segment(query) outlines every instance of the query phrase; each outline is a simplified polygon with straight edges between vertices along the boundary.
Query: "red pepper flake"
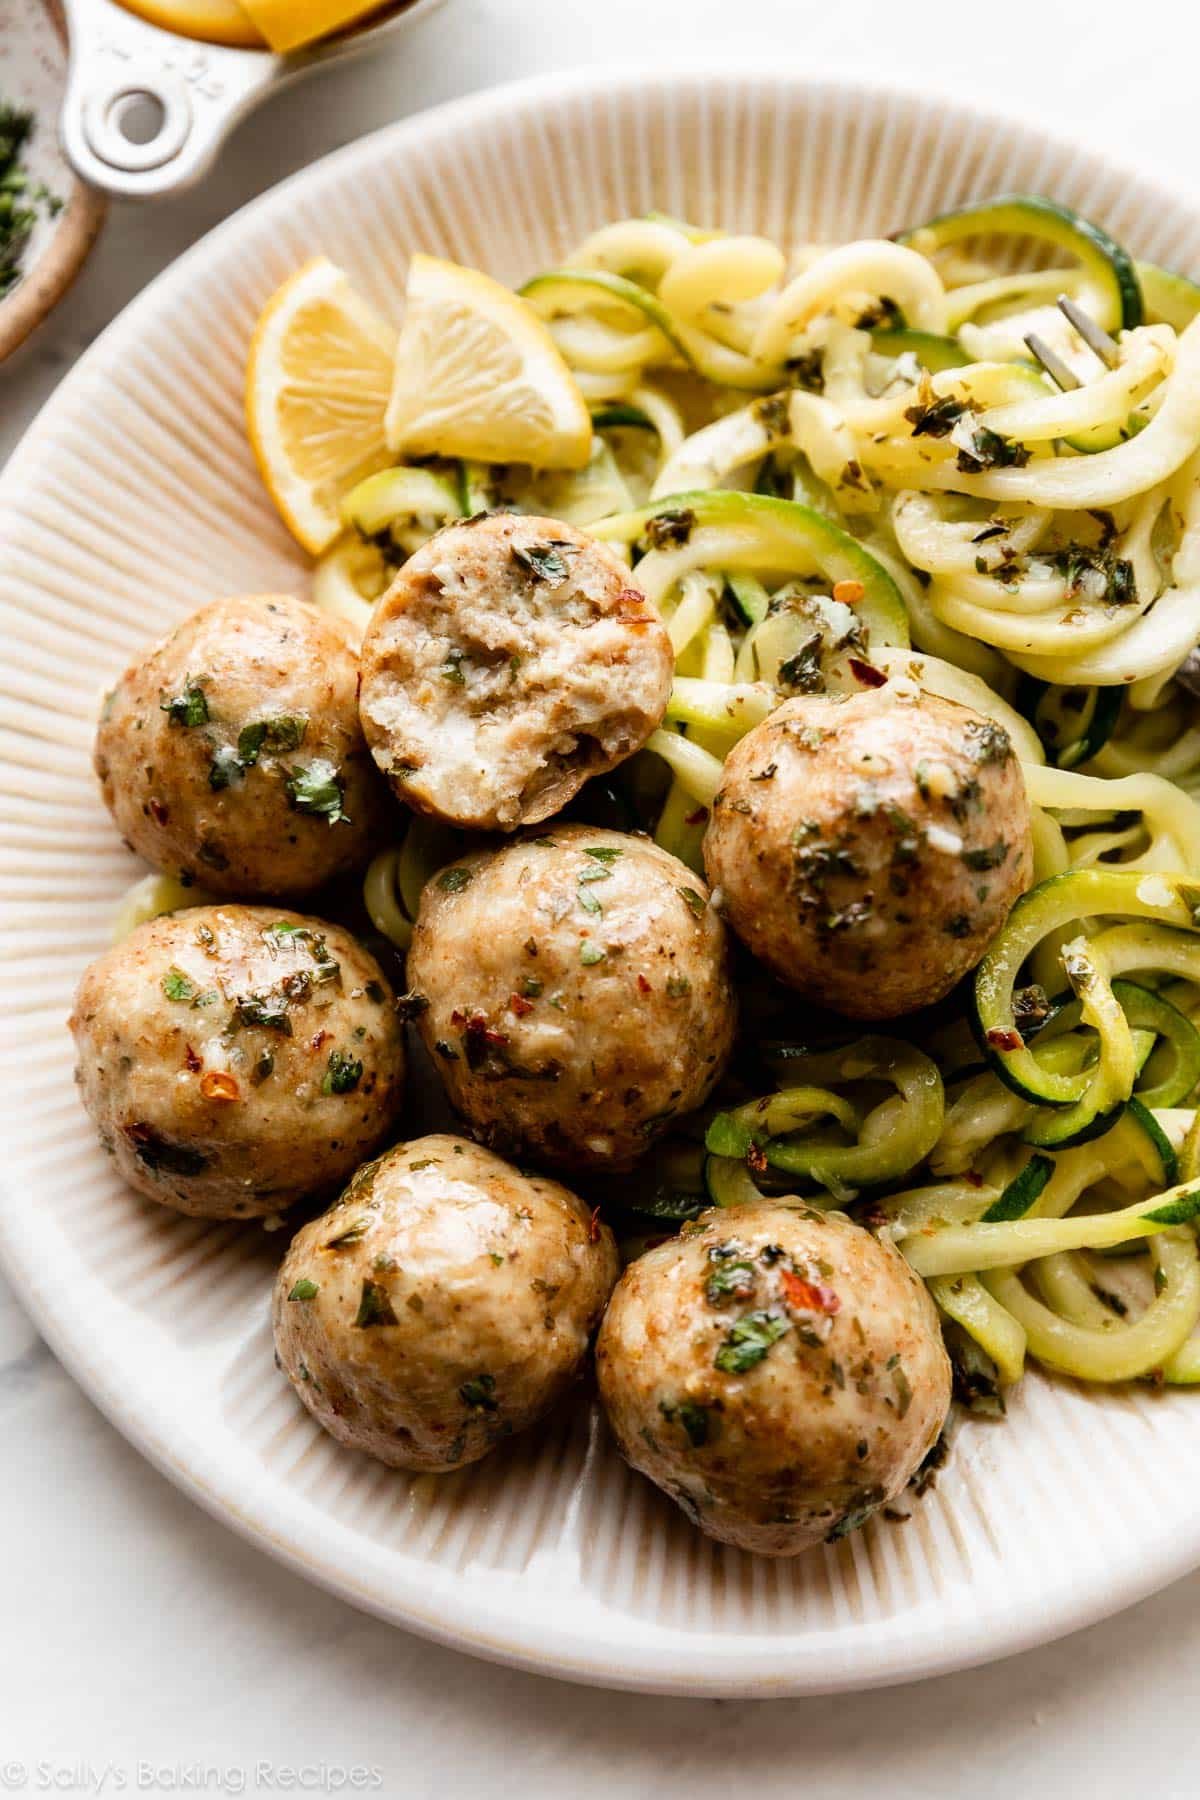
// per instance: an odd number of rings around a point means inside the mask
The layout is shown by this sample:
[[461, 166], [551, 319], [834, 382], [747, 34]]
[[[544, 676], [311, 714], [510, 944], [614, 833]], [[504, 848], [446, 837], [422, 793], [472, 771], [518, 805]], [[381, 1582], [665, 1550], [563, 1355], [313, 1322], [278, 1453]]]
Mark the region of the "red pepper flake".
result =
[[852, 607], [862, 601], [865, 594], [865, 588], [863, 583], [854, 579], [843, 579], [834, 583], [832, 590], [832, 599]]
[[590, 1217], [588, 1233], [590, 1243], [599, 1242], [601, 1229], [600, 1224], [601, 1210], [598, 1206], [593, 1209]]
[[848, 665], [856, 680], [865, 687], [878, 688], [886, 684], [888, 679], [885, 673], [874, 666], [851, 656], [848, 660]]
[[148, 802], [148, 810], [155, 823], [161, 827], [166, 825], [169, 819], [169, 810], [159, 799], [151, 797]]
[[746, 1162], [751, 1172], [757, 1174], [764, 1174], [768, 1167], [768, 1161], [765, 1151], [761, 1146], [752, 1143], [746, 1153]]
[[237, 1080], [230, 1074], [218, 1071], [210, 1071], [201, 1078], [200, 1091], [205, 1099], [226, 1103], [236, 1101], [239, 1096], [239, 1088]]
[[806, 1311], [833, 1315], [839, 1312], [841, 1305], [840, 1298], [835, 1291], [823, 1283], [811, 1282], [790, 1270], [780, 1269], [780, 1278], [786, 1300], [790, 1306]]
[[[510, 1041], [506, 1034], [490, 1026], [486, 1017], [481, 1013], [475, 1013], [465, 1020], [465, 1030], [468, 1037], [476, 1039], [491, 1047], [505, 1047]], [[452, 1014], [452, 1022], [461, 1022], [462, 1014]]]
[[617, 595], [613, 608], [614, 614], [625, 623], [637, 627], [643, 627], [651, 624], [651, 616], [648, 612], [644, 595], [635, 588], [628, 587], [622, 589]]
[[986, 1041], [989, 1047], [1005, 1052], [1017, 1051], [1023, 1047], [1023, 1040], [1019, 1032], [1014, 1029], [1002, 1029], [994, 1028], [988, 1030], [986, 1034]]
[[509, 999], [509, 1009], [518, 1017], [524, 1017], [534, 1010], [532, 1002], [521, 995], [514, 992]]
[[652, 993], [652, 985], [649, 981], [642, 973], [637, 974], [637, 983], [638, 991], [644, 995]]
[[962, 1179], [968, 1184], [977, 1188], [982, 1187], [983, 1183], [983, 1177], [974, 1170], [968, 1170], [963, 1173]]
[[451, 1024], [456, 1027], [462, 1027], [467, 1021], [467, 1015], [457, 1008], [452, 1011], [450, 1019]]
[[707, 807], [701, 806], [685, 817], [685, 824], [689, 826], [694, 826], [699, 825], [707, 821], [709, 815]]
[[202, 1067], [202, 1061], [190, 1044], [185, 1044], [185, 1067], [192, 1073], [198, 1072]]

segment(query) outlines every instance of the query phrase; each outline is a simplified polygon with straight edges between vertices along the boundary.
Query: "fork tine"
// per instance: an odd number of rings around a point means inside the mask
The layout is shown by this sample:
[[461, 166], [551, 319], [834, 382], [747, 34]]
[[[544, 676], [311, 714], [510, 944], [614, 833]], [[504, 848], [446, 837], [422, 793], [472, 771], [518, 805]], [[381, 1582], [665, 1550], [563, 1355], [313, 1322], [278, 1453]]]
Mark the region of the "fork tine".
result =
[[1120, 354], [1117, 342], [1096, 323], [1070, 296], [1064, 294], [1057, 297], [1057, 306], [1089, 348], [1110, 368], [1117, 366]]
[[1037, 333], [1031, 332], [1025, 336], [1025, 342], [1031, 353], [1061, 390], [1067, 391], [1080, 387], [1082, 383], [1075, 373]]

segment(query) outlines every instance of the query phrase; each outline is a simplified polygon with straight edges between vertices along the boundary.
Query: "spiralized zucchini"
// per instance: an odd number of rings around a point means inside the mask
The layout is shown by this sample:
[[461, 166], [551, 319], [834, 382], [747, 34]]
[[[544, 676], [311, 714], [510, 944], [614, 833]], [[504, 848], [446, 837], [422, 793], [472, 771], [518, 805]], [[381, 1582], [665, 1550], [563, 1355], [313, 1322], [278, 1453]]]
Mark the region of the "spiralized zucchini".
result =
[[[1102, 228], [1039, 196], [1008, 195], [969, 205], [881, 240], [787, 247], [658, 215], [606, 224], [521, 291], [550, 331], [592, 411], [593, 456], [575, 473], [430, 460], [373, 474], [344, 501], [345, 533], [314, 570], [314, 600], [360, 633], [397, 567], [439, 526], [490, 508], [538, 511], [589, 529], [623, 559], [665, 620], [676, 655], [676, 683], [663, 725], [605, 791], [620, 816], [699, 869], [706, 820], [731, 746], [793, 692], [853, 692], [865, 673], [967, 705], [1004, 726], [1021, 760], [1032, 807], [1036, 881], [978, 968], [970, 1008], [911, 1034], [838, 1041], [832, 1025], [771, 1051], [767, 1039], [795, 1029], [766, 984], [747, 993], [744, 1051], [709, 1113], [682, 1126], [613, 1197], [635, 1246], [711, 1203], [733, 1206], [764, 1192], [845, 1207], [892, 1236], [927, 1279], [954, 1343], [971, 1345], [970, 1390], [1018, 1380], [1027, 1356], [1082, 1379], [1200, 1382], [1200, 1264], [1195, 1245], [1200, 1118], [1200, 723], [1189, 658], [1200, 642], [1200, 286], [1131, 257]], [[421, 819], [370, 865], [364, 895], [376, 927], [404, 948], [427, 874], [460, 846]], [[1107, 334], [1087, 342], [1055, 303], [1065, 293]], [[157, 887], [132, 903], [138, 917], [182, 898]], [[1031, 354], [1028, 336], [1050, 349], [1054, 380]]]

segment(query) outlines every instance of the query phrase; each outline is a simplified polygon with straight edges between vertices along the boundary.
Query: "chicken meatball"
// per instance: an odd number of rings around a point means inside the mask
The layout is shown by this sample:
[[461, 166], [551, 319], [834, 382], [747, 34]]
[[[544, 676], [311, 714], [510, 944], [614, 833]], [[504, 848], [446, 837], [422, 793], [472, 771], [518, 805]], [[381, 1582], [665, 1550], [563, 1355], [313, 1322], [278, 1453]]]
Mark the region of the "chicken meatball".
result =
[[507, 830], [543, 820], [561, 809], [589, 777], [610, 769], [639, 748], [662, 720], [672, 683], [673, 653], [666, 629], [614, 554], [570, 525], [546, 518], [497, 514], [451, 526], [439, 532], [407, 561], [375, 610], [363, 643], [361, 713], [368, 744], [401, 798], [420, 811], [467, 828]]
[[701, 1105], [721, 1072], [733, 1042], [736, 1013], [724, 928], [709, 903], [707, 889], [683, 863], [644, 838], [564, 824], [543, 835], [465, 857], [442, 871], [424, 890], [409, 957], [408, 977], [423, 1036], [440, 1068], [452, 1103], [484, 1141], [567, 1169], [629, 1167], [674, 1116]]
[[941, 999], [978, 961], [1032, 877], [1030, 814], [1020, 768], [1003, 727], [955, 703], [895, 682], [845, 698], [801, 697], [787, 701], [742, 739], [727, 759], [704, 842], [705, 867], [728, 920], [744, 943], [779, 979], [821, 1004], [853, 1018], [881, 1021]]
[[670, 1495], [709, 1536], [748, 1550], [782, 1557], [849, 1532], [898, 1494], [939, 1438], [951, 1399], [951, 1373], [933, 1302], [900, 1253], [840, 1214], [818, 1212], [797, 1202], [763, 1202], [705, 1213], [679, 1237], [647, 1252], [627, 1268], [613, 1295], [596, 1348], [600, 1392], [612, 1429], [625, 1459]]
[[280, 1269], [274, 1292], [274, 1331], [279, 1360], [309, 1412], [341, 1443], [405, 1470], [447, 1471], [477, 1460], [503, 1439], [533, 1423], [558, 1400], [578, 1375], [619, 1268], [613, 1235], [576, 1196], [552, 1180], [524, 1175], [485, 1149], [449, 1135], [432, 1135], [396, 1147], [360, 1170], [336, 1206], [298, 1232]]
[[128, 845], [156, 868], [222, 896], [303, 895], [364, 861], [390, 807], [387, 792], [366, 749], [357, 713], [358, 662], [343, 629], [305, 603], [282, 596], [244, 596], [205, 605], [128, 669], [105, 702], [93, 756], [106, 803]]
[[193, 908], [148, 921], [90, 965], [81, 980], [71, 1021], [83, 1102], [124, 1178], [139, 1192], [183, 1212], [215, 1219], [274, 1214], [306, 1194], [332, 1190], [386, 1139], [401, 1101], [404, 1066], [402, 1027], [393, 993], [374, 959], [341, 928], [277, 909], [226, 904]]

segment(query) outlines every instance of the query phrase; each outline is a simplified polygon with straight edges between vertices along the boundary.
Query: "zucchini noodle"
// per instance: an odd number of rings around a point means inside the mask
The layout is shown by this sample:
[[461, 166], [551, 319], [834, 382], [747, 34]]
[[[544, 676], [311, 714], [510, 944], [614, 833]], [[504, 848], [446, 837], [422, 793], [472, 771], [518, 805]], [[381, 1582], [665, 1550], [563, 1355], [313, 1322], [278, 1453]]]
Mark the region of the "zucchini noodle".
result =
[[[762, 1192], [845, 1208], [893, 1239], [923, 1276], [969, 1369], [966, 1386], [993, 1406], [1031, 1358], [1081, 1380], [1200, 1383], [1200, 1186], [1200, 724], [1189, 659], [1200, 643], [1200, 289], [1129, 255], [1100, 227], [1038, 196], [1002, 196], [911, 227], [890, 239], [791, 247], [655, 215], [607, 224], [520, 291], [552, 335], [592, 414], [592, 458], [576, 473], [427, 459], [369, 476], [344, 501], [345, 533], [316, 566], [313, 599], [359, 634], [396, 568], [441, 524], [495, 507], [543, 513], [586, 528], [631, 565], [631, 578], [664, 617], [676, 658], [675, 686], [661, 727], [608, 785], [632, 821], [694, 867], [726, 754], [791, 693], [846, 693], [885, 680], [963, 704], [1004, 727], [1021, 761], [1032, 812], [1036, 876], [960, 998], [905, 1037], [843, 1037], [829, 1020], [803, 1031], [762, 974], [748, 976], [743, 1050], [705, 1116], [682, 1123], [612, 1197], [637, 1245], [711, 1204], [738, 1205]], [[375, 926], [404, 948], [427, 874], [459, 847], [420, 818], [370, 865], [364, 895]], [[1058, 297], [1067, 294], [1109, 338], [1080, 335]], [[1027, 334], [1048, 347], [1062, 385], [1032, 359]], [[143, 910], [182, 902], [164, 890], [132, 903]]]

